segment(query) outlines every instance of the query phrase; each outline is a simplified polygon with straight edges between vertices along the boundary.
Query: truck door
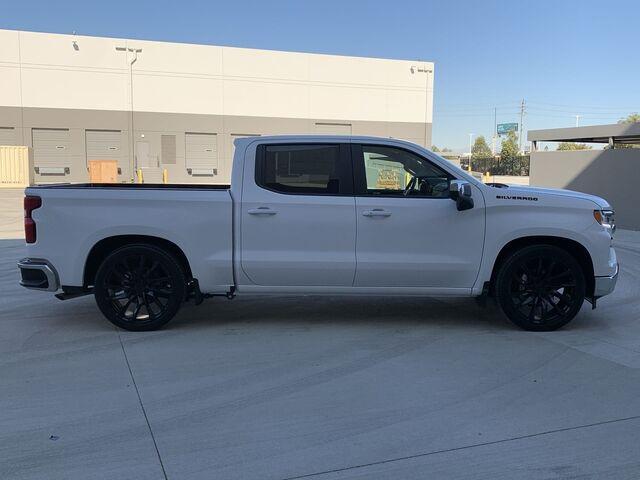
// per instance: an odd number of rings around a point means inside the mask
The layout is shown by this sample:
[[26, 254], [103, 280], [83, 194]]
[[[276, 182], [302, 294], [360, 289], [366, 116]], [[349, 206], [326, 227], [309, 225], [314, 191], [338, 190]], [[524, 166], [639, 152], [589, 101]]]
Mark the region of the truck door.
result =
[[241, 208], [241, 264], [243, 272], [255, 285], [268, 286], [352, 286], [355, 273], [356, 214], [349, 145], [336, 143], [287, 143], [267, 144], [257, 146], [255, 162], [247, 161], [244, 172]]
[[357, 219], [357, 270], [354, 285], [361, 287], [427, 287], [444, 289], [471, 288], [477, 276], [481, 261], [485, 227], [484, 202], [480, 192], [474, 187], [475, 208], [458, 212], [455, 202], [449, 198], [448, 183], [452, 176], [426, 158], [402, 148], [383, 145], [352, 145], [355, 184]]

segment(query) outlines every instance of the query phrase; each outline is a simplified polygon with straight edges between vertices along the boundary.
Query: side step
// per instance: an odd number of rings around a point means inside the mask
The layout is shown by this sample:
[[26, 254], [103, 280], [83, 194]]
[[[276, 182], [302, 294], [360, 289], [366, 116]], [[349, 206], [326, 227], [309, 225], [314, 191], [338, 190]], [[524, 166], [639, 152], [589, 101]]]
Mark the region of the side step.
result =
[[194, 298], [194, 305], [200, 305], [205, 299], [215, 297], [224, 297], [231, 300], [235, 297], [235, 286], [230, 286], [227, 293], [214, 294], [210, 293], [202, 293], [200, 289], [198, 279], [191, 279], [187, 284], [188, 292], [187, 296], [187, 300]]

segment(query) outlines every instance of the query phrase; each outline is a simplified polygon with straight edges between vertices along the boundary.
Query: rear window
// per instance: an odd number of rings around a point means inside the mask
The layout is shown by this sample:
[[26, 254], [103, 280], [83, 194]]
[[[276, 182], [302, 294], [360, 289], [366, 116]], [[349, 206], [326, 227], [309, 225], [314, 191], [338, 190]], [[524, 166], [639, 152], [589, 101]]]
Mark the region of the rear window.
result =
[[283, 193], [312, 194], [338, 194], [340, 190], [340, 146], [336, 144], [306, 144], [302, 145], [265, 145], [262, 164], [256, 175], [258, 184], [270, 190]]

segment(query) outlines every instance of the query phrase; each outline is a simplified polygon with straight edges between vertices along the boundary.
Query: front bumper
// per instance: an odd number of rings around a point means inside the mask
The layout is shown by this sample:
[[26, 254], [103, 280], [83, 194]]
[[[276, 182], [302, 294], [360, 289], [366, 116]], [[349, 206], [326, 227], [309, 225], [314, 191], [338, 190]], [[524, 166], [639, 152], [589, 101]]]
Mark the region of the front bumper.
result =
[[43, 291], [55, 292], [60, 288], [60, 284], [56, 270], [48, 261], [40, 259], [35, 259], [25, 258], [19, 261], [17, 265], [21, 275], [21, 279], [20, 284], [26, 288]]
[[619, 271], [619, 264], [616, 262], [614, 274], [610, 276], [599, 276], [595, 277], [594, 294], [594, 298], [599, 298], [609, 294], [614, 290], [617, 282]]

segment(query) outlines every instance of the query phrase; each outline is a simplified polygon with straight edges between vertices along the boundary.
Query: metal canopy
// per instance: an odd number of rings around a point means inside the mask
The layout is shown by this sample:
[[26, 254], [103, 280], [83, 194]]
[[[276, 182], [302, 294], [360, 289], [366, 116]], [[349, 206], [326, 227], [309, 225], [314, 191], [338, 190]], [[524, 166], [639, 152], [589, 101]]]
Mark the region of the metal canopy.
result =
[[529, 130], [527, 136], [528, 140], [534, 142], [581, 142], [583, 143], [640, 144], [640, 123], [635, 123], [631, 124], [613, 124], [553, 129], [535, 130]]

